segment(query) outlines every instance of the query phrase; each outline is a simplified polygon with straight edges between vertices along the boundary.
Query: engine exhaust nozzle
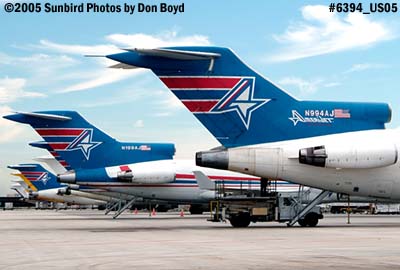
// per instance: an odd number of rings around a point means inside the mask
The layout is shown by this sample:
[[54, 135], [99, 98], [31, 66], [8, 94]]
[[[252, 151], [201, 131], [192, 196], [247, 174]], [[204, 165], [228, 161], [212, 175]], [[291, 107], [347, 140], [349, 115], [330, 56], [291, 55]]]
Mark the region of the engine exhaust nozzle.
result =
[[75, 184], [76, 182], [76, 175], [75, 171], [71, 170], [72, 171], [68, 171], [62, 174], [58, 174], [57, 177], [57, 181], [62, 183]]
[[196, 155], [196, 164], [197, 166], [213, 168], [217, 169], [228, 170], [229, 160], [228, 152], [225, 148], [224, 150], [214, 150], [197, 152]]

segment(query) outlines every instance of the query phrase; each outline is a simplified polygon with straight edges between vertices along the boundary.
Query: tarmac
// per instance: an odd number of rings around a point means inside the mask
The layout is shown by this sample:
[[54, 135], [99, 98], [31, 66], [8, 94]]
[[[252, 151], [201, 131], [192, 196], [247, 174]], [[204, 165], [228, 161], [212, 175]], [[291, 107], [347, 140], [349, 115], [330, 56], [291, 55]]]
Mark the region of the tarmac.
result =
[[335, 269], [400, 269], [400, 216], [353, 215], [348, 225], [346, 215], [327, 215], [316, 228], [289, 227], [275, 222], [253, 224], [248, 228], [232, 228], [229, 223], [212, 223], [206, 221], [207, 215], [191, 215], [186, 212], [183, 218], [178, 213], [159, 213], [155, 216], [149, 217], [148, 213], [125, 213], [115, 220], [98, 210], [15, 210], [0, 212], [0, 269], [185, 269]]

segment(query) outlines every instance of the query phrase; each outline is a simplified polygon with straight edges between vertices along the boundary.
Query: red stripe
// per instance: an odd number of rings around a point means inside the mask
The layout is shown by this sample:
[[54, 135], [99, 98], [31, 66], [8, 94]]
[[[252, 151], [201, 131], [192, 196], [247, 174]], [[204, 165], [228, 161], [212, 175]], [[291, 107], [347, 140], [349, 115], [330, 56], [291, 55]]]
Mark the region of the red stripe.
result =
[[52, 157], [57, 157], [55, 158], [59, 157], [59, 154], [57, 152], [51, 151], [50, 153], [54, 156]]
[[84, 129], [36, 129], [37, 133], [42, 136], [77, 136], [81, 134], [83, 130]]
[[186, 77], [169, 77], [167, 78], [160, 78], [167, 87], [172, 88], [194, 88], [217, 89], [230, 89], [234, 87], [242, 78], [224, 78], [202, 77], [194, 77], [190, 78]]
[[185, 188], [189, 187], [191, 188], [198, 187], [198, 185], [194, 184], [184, 185], [180, 185], [162, 184], [142, 184], [144, 185], [139, 184], [135, 184], [129, 185], [125, 184], [121, 185], [108, 185], [98, 184], [94, 184], [86, 183], [85, 181], [85, 186], [91, 186], [100, 187], [104, 187], [106, 190], [108, 186], [109, 187], [160, 187], [167, 188], [174, 187], [178, 188], [178, 187], [182, 188], [185, 187]]
[[25, 171], [20, 172], [25, 175], [27, 174], [30, 175], [40, 175], [44, 172], [39, 172]]
[[69, 143], [49, 143], [49, 146], [54, 150], [64, 150], [68, 147]]
[[120, 165], [120, 170], [123, 171], [129, 171], [130, 170], [129, 166], [125, 165], [121, 166]]
[[165, 187], [163, 188], [169, 187], [167, 188], [174, 187], [181, 187], [179, 188], [188, 187], [198, 187], [198, 185], [196, 184], [179, 185], [173, 184], [146, 184], [144, 185], [134, 185], [132, 186], [139, 187]]
[[[208, 176], [208, 178], [215, 180], [228, 180], [247, 181], [257, 181], [261, 179], [257, 177], [246, 177], [228, 176]], [[176, 174], [176, 178], [193, 179], [195, 179], [195, 176], [191, 174]]]
[[192, 112], [207, 112], [211, 110], [217, 103], [219, 101], [182, 101], [183, 104]]
[[240, 177], [224, 176], [208, 176], [210, 179], [215, 180], [229, 180], [246, 181], [258, 181], [261, 179], [259, 178], [244, 177]]
[[65, 167], [68, 166], [69, 166], [67, 162], [63, 160], [58, 162], [60, 163], [60, 164]]
[[195, 176], [192, 174], [176, 174], [176, 178], [180, 178], [191, 179], [195, 179]]

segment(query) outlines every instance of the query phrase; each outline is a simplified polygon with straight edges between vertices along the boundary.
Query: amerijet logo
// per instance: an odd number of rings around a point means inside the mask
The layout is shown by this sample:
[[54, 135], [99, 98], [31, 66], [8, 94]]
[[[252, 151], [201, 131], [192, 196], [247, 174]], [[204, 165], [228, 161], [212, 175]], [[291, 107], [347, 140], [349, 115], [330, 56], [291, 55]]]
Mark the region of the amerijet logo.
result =
[[30, 181], [42, 181], [45, 186], [50, 178], [47, 172], [40, 172], [26, 171], [21, 173]]
[[292, 110], [292, 117], [287, 118], [292, 121], [294, 126], [296, 126], [299, 122], [304, 123], [317, 124], [315, 123], [322, 124], [332, 124], [334, 121], [334, 117], [333, 117], [329, 114], [314, 115], [310, 117], [311, 116], [304, 116], [300, 114], [297, 110]]
[[292, 121], [295, 127], [299, 122], [304, 123], [314, 123], [331, 124], [333, 123], [335, 119], [349, 119], [351, 118], [351, 114], [349, 109], [338, 109], [328, 110], [320, 109], [322, 110], [314, 109], [306, 109], [308, 110], [304, 110], [304, 115], [300, 114], [297, 110], [292, 110], [292, 117], [287, 118]]
[[43, 172], [38, 178], [37, 181], [42, 181], [44, 185], [46, 185], [48, 181], [49, 179], [50, 181], [50, 178], [47, 172]]
[[244, 126], [248, 129], [251, 121], [252, 113], [271, 100], [269, 99], [255, 97], [255, 77], [237, 77], [195, 76], [191, 77], [187, 76], [169, 76], [160, 78], [193, 114], [217, 114], [233, 112], [237, 115]]
[[82, 151], [83, 154], [87, 160], [89, 160], [91, 151], [102, 143], [103, 142], [96, 142], [92, 140], [93, 133], [93, 129], [84, 129], [81, 134], [68, 145], [65, 149], [67, 151], [71, 151], [78, 150]]
[[[93, 129], [91, 128], [36, 128], [37, 133], [44, 138], [48, 144], [48, 147], [52, 153], [56, 158], [60, 158], [59, 151], [72, 151], [77, 150], [81, 151], [87, 160], [89, 160], [91, 151], [103, 142], [97, 142], [92, 140], [93, 134]], [[63, 159], [62, 161], [64, 162], [63, 166], [67, 165]]]
[[255, 78], [249, 78], [247, 79], [243, 79], [223, 98], [222, 98], [214, 108], [212, 108], [211, 112], [221, 113], [228, 112], [236, 112], [248, 130], [251, 119], [252, 112], [253, 112], [266, 103], [271, 99], [260, 99], [254, 98], [254, 86]]

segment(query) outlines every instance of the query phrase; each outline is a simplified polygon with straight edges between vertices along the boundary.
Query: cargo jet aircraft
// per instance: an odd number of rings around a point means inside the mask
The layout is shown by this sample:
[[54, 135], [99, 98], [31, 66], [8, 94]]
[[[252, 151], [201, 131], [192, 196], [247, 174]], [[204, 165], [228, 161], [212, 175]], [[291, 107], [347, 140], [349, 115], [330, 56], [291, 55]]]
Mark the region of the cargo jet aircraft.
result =
[[[398, 157], [398, 150], [400, 146], [398, 130], [385, 130], [385, 124], [391, 121], [391, 110], [388, 104], [382, 103], [299, 101], [246, 65], [229, 48], [213, 47], [173, 47], [155, 49], [128, 49], [126, 52], [105, 56], [121, 63], [112, 67], [119, 68], [147, 68], [152, 70], [159, 78], [181, 101], [212, 134], [223, 146], [209, 151], [204, 151], [196, 153], [196, 164], [200, 166], [222, 169], [245, 173], [265, 178], [288, 180], [305, 185], [346, 194], [400, 200], [400, 187]], [[312, 204], [320, 202], [328, 193], [324, 190]]]
[[[30, 124], [45, 141], [32, 143], [32, 146], [43, 148], [49, 151], [68, 171], [58, 176], [60, 181], [65, 183], [104, 189], [110, 191], [149, 199], [182, 202], [194, 205], [193, 209], [215, 198], [215, 192], [210, 190], [203, 190], [198, 187], [193, 171], [198, 170], [202, 171], [212, 180], [224, 183], [225, 188], [240, 189], [259, 189], [260, 178], [232, 172], [206, 168], [202, 168], [195, 166], [193, 161], [177, 160], [172, 159], [175, 149], [173, 144], [141, 143], [128, 143], [118, 142], [86, 121], [81, 115], [73, 111], [44, 111], [28, 113], [18, 113], [6, 116], [5, 118], [13, 121]], [[294, 186], [290, 183], [281, 182], [285, 186]]]
[[60, 203], [64, 203], [70, 205], [102, 205], [106, 204], [106, 197], [94, 196], [81, 191], [69, 191], [67, 185], [58, 183], [56, 180], [56, 176], [38, 164], [20, 164], [16, 165], [11, 165], [7, 168], [18, 170], [20, 174], [13, 174], [20, 177], [29, 188], [29, 192], [23, 193], [25, 199], [32, 200], [47, 201]]

